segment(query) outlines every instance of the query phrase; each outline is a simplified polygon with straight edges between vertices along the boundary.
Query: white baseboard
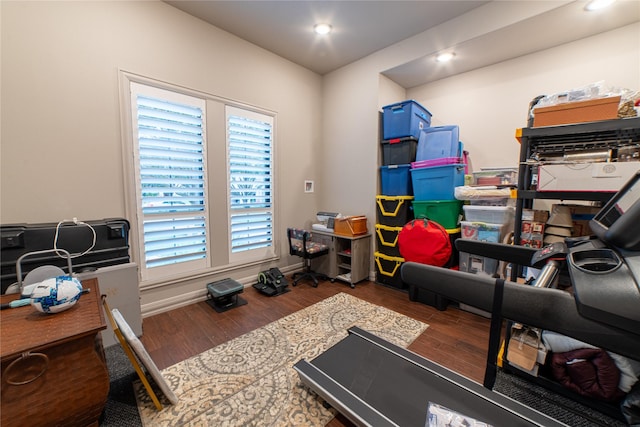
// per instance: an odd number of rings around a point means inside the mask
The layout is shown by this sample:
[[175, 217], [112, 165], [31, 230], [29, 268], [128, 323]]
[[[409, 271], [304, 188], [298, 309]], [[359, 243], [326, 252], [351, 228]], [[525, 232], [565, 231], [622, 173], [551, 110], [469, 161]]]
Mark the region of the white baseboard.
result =
[[[207, 292], [205, 288], [199, 290], [188, 292], [183, 294], [158, 301], [142, 305], [141, 308], [142, 317], [144, 318], [196, 303], [207, 299]], [[256, 277], [254, 276], [238, 279], [233, 279], [235, 280], [243, 285], [245, 289], [256, 283]], [[303, 267], [302, 264], [295, 264], [279, 269], [283, 274], [287, 275], [292, 272], [298, 271]]]

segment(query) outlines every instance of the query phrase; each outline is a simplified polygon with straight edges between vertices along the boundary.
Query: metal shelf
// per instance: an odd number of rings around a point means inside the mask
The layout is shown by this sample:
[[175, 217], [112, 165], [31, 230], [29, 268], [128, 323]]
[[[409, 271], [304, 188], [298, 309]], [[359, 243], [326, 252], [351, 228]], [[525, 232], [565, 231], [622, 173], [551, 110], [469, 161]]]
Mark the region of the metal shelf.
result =
[[616, 193], [612, 192], [563, 192], [559, 191], [547, 192], [542, 192], [530, 190], [520, 190], [518, 193], [518, 198], [526, 200], [540, 199], [563, 200], [574, 200], [593, 201], [606, 202]]
[[[618, 149], [625, 147], [634, 147], [640, 145], [640, 117], [635, 118], [619, 119], [559, 126], [554, 126], [522, 129], [520, 141], [521, 145], [520, 150], [519, 169], [516, 206], [516, 217], [514, 223], [514, 240], [518, 245], [521, 239], [522, 213], [525, 208], [531, 208], [535, 199], [607, 202], [616, 192], [588, 192], [562, 191], [542, 192], [530, 189], [535, 165], [529, 162], [532, 155], [561, 153], [592, 149], [609, 149], [616, 153]], [[538, 378], [539, 382], [549, 388], [558, 388], [557, 384], [549, 380]], [[523, 266], [516, 266], [512, 270], [511, 281], [516, 281]], [[503, 366], [509, 370], [517, 370], [509, 366], [505, 351], [503, 355]], [[488, 364], [485, 374], [485, 382], [492, 374]], [[508, 321], [505, 341], [508, 342], [510, 335], [510, 327]], [[529, 374], [519, 371], [520, 375], [531, 378]]]
[[522, 128], [522, 136], [536, 140], [536, 143], [549, 143], [581, 141], [601, 140], [606, 138], [611, 139], [629, 139], [640, 134], [640, 117], [609, 120], [558, 126]]
[[[521, 130], [516, 212], [516, 217], [514, 227], [514, 241], [519, 243], [521, 235], [522, 214], [523, 208], [530, 208], [535, 199], [607, 202], [615, 192], [590, 192], [560, 191], [542, 192], [530, 189], [533, 176], [533, 171], [536, 165], [529, 162], [533, 154], [539, 152], [561, 152], [565, 150], [593, 148], [605, 148], [616, 150], [621, 148], [640, 145], [640, 116], [635, 118], [617, 119], [557, 126], [526, 128]], [[515, 276], [518, 269], [514, 269]]]

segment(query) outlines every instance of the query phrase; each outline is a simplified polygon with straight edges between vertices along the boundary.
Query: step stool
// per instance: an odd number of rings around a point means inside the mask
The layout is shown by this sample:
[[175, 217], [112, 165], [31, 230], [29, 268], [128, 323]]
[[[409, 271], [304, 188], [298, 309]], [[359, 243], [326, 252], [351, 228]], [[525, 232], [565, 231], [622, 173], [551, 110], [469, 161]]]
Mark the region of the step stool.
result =
[[206, 301], [218, 312], [223, 312], [235, 307], [247, 304], [247, 301], [238, 296], [238, 294], [244, 292], [244, 286], [233, 279], [229, 278], [207, 284], [207, 290], [209, 299]]

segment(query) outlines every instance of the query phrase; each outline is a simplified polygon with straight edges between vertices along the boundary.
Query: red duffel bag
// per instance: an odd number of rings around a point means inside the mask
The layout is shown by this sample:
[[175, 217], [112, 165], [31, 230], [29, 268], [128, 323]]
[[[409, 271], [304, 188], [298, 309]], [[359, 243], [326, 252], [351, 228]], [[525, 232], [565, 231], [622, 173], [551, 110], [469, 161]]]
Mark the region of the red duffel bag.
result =
[[406, 224], [400, 231], [398, 237], [398, 247], [402, 257], [407, 261], [442, 267], [447, 263], [452, 253], [452, 248], [449, 236], [445, 228], [436, 222], [430, 220], [426, 219], [416, 219]]

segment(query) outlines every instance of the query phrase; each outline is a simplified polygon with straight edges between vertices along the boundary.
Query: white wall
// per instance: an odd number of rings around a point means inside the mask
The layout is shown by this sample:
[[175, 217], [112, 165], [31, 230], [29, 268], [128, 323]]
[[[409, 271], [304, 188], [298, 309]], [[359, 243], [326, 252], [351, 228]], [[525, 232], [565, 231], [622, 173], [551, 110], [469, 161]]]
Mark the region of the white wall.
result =
[[[278, 237], [284, 237], [286, 226], [300, 226], [316, 214], [318, 193], [304, 193], [304, 179], [313, 179], [320, 187], [325, 171], [315, 162], [321, 149], [322, 131], [321, 125], [322, 81], [320, 76], [160, 2], [23, 2], [1, 1], [1, 120], [1, 196], [0, 219], [3, 224], [16, 223], [54, 222], [75, 217], [85, 220], [125, 216], [118, 76], [119, 69], [230, 99], [276, 112], [276, 154], [278, 158]], [[177, 304], [204, 293], [204, 284], [215, 279], [211, 277], [141, 292], [146, 312], [162, 308], [165, 303]], [[270, 266], [262, 265], [247, 270], [222, 272], [217, 276], [255, 279], [257, 272]], [[299, 258], [290, 258], [284, 240], [278, 241], [282, 267], [299, 262]]]
[[432, 126], [455, 124], [460, 126], [460, 137], [471, 156], [473, 167], [478, 171], [480, 167], [499, 166], [517, 167], [520, 146], [514, 136], [517, 128], [526, 127], [528, 105], [536, 95], [552, 94], [603, 80], [608, 85], [636, 90], [640, 89], [640, 22], [619, 29], [466, 73], [408, 90], [406, 98], [415, 99], [428, 108], [433, 115]]
[[377, 172], [373, 166], [377, 163], [379, 148], [377, 144], [378, 132], [377, 106], [378, 98], [378, 75], [364, 70], [358, 74], [359, 78], [356, 82], [347, 74], [335, 73], [325, 76], [323, 98], [324, 135], [322, 157], [323, 172], [321, 202], [323, 209], [339, 212], [345, 215], [355, 215], [366, 214], [370, 218], [371, 199], [367, 197], [376, 192]]
[[[498, 15], [504, 6], [497, 1], [455, 20], [457, 27], [450, 23], [373, 54], [323, 77], [315, 74], [181, 12], [163, 2], [22, 2], [4, 1], [0, 3], [2, 61], [1, 66], [1, 222], [53, 222], [74, 216], [84, 220], [125, 215], [118, 78], [120, 69], [224, 97], [277, 112], [277, 157], [282, 168], [278, 170], [279, 237], [288, 225], [308, 225], [319, 209], [368, 215], [370, 231], [375, 223], [379, 157], [379, 107], [408, 98], [417, 99], [433, 113], [433, 124], [457, 124], [476, 167], [515, 164], [519, 150], [513, 138], [515, 128], [525, 126], [528, 102], [537, 94], [554, 92], [598, 80], [640, 90], [640, 23], [405, 91], [379, 73], [437, 50], [443, 41], [449, 46], [470, 40], [487, 30], [516, 24], [520, 8]], [[191, 301], [204, 293], [203, 283], [216, 278], [211, 277], [143, 291], [143, 310], [148, 313]], [[250, 280], [265, 265], [238, 271], [219, 272], [219, 276]], [[284, 241], [280, 241], [281, 267], [298, 261], [287, 256]], [[303, 181], [315, 180], [316, 193], [303, 193]], [[528, 7], [547, 7], [545, 2], [528, 2]], [[487, 12], [499, 22], [479, 20]]]
[[[518, 166], [519, 146], [514, 137], [516, 128], [526, 127], [527, 107], [536, 95], [560, 91], [601, 80], [613, 85], [640, 91], [640, 24], [636, 23], [622, 28], [511, 60], [411, 89], [405, 90], [379, 76], [381, 72], [418, 56], [422, 45], [424, 55], [434, 49], [429, 40], [419, 36], [422, 44], [409, 40], [382, 50], [325, 76], [323, 98], [324, 140], [323, 163], [326, 170], [335, 171], [323, 178], [322, 206], [346, 213], [365, 213], [368, 217], [371, 232], [376, 221], [376, 205], [379, 159], [372, 151], [379, 152], [378, 113], [382, 106], [406, 99], [416, 99], [433, 114], [433, 125], [458, 124], [462, 141], [470, 152], [474, 168], [493, 166]], [[343, 177], [352, 175], [354, 170], [359, 171], [356, 181], [344, 182]], [[473, 16], [465, 16], [467, 20], [474, 20]], [[378, 109], [371, 108], [376, 101]]]

